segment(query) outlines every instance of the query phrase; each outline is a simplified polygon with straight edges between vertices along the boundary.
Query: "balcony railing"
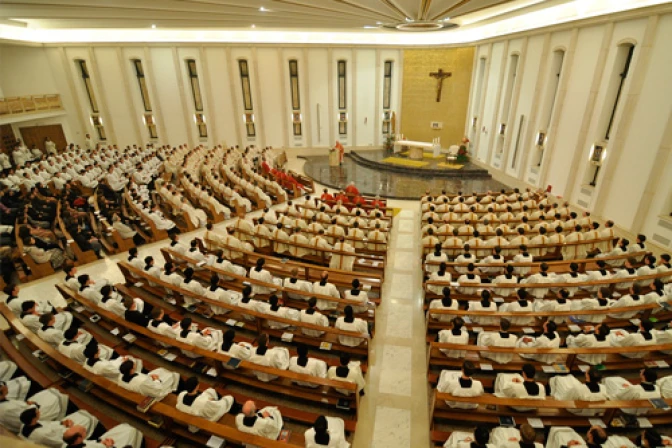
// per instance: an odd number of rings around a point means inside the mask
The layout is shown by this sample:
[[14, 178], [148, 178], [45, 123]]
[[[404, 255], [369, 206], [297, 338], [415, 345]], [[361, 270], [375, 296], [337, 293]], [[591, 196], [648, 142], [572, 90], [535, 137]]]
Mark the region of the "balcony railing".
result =
[[63, 106], [59, 94], [47, 94], [45, 95], [39, 95], [15, 97], [0, 98], [0, 116], [7, 116], [23, 114], [46, 112], [58, 110], [62, 110]]

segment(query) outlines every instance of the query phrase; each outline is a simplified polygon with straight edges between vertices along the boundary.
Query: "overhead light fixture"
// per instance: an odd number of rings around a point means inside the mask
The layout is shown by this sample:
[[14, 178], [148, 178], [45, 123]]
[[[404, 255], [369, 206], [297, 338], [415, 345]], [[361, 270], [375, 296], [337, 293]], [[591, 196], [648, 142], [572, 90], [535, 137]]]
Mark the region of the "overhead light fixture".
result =
[[152, 24], [151, 27], [152, 29], [156, 29], [156, 24]]
[[256, 28], [256, 26], [257, 25], [253, 24], [252, 23], [251, 28]]
[[449, 17], [447, 17], [442, 20], [447, 21], [448, 21], [452, 18]]
[[269, 10], [262, 6], [259, 9], [260, 12], [268, 12]]
[[412, 19], [411, 19], [407, 17], [405, 19], [406, 22], [412, 22]]
[[384, 23], [379, 21], [378, 21], [377, 20], [376, 25], [381, 25]]
[[367, 29], [376, 29], [380, 27], [376, 26], [367, 25], [362, 28]]

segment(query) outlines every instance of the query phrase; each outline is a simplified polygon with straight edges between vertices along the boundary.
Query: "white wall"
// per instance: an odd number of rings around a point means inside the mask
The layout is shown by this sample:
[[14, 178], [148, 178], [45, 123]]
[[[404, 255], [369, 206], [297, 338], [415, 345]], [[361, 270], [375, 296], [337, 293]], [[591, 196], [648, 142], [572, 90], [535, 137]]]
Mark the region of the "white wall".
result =
[[[485, 161], [495, 175], [516, 185], [525, 184], [536, 187], [552, 185], [554, 193], [567, 199], [578, 208], [591, 211], [597, 218], [614, 220], [617, 227], [629, 234], [645, 233], [651, 242], [667, 249], [672, 249], [672, 93], [672, 53], [668, 45], [672, 40], [672, 13], [581, 26], [569, 25], [551, 31], [539, 30], [519, 35], [514, 39], [502, 38], [482, 43], [477, 50], [477, 57], [488, 57], [488, 66], [481, 105], [471, 103], [466, 132], [472, 135], [472, 151], [478, 160]], [[589, 185], [595, 167], [589, 161], [592, 145], [604, 141], [603, 118], [612, 109], [607, 87], [617, 65], [618, 46], [624, 44], [635, 44], [635, 50], [629, 73], [625, 83], [596, 185]], [[502, 63], [501, 49], [505, 49], [505, 62], [514, 51], [520, 51], [519, 86], [515, 89], [502, 155], [488, 158], [496, 144], [482, 130], [493, 131], [493, 93], [500, 89], [509, 63]], [[547, 114], [543, 113], [546, 103], [553, 52], [558, 49], [566, 51], [555, 107], [542, 163], [539, 167], [539, 150], [534, 143], [537, 132], [546, 127]], [[520, 115], [526, 116], [515, 167], [512, 167], [513, 150]], [[471, 130], [472, 116], [479, 116], [478, 130]], [[476, 89], [477, 71], [473, 71], [472, 91]]]
[[[131, 60], [135, 58], [142, 60], [160, 142], [173, 144], [192, 143], [255, 145], [281, 147], [329, 147], [339, 138], [348, 146], [382, 146], [382, 105], [383, 65], [385, 60], [394, 60], [392, 107], [400, 120], [402, 53], [401, 49], [249, 46], [207, 45], [164, 46], [154, 45], [87, 46], [80, 45], [35, 47], [0, 45], [0, 97], [36, 94], [57, 93], [61, 95], [67, 114], [55, 120], [63, 124], [67, 139], [82, 144], [85, 132], [96, 135], [90, 121], [91, 111], [81, 77], [74, 63], [75, 59], [86, 59], [108, 139], [122, 146], [149, 141], [149, 135], [143, 120], [144, 110]], [[248, 59], [257, 136], [247, 138], [243, 121], [243, 108], [238, 59]], [[194, 59], [197, 65], [209, 137], [201, 139], [194, 121], [194, 108], [185, 59]], [[337, 136], [337, 63], [340, 58], [348, 62], [348, 132], [346, 136]], [[291, 58], [298, 60], [302, 125], [302, 136], [293, 136], [288, 62]]]

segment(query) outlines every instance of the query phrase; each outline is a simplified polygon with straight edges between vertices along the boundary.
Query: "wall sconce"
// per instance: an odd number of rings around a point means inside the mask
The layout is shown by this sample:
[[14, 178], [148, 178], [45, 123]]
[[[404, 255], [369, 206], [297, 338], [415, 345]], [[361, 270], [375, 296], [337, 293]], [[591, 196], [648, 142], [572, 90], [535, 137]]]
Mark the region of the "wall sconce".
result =
[[545, 132], [543, 131], [539, 131], [536, 137], [535, 144], [536, 142], [536, 146], [541, 147], [543, 147], [545, 145], [547, 136]]
[[505, 135], [506, 125], [505, 123], [501, 123], [499, 126], [498, 131], [499, 135], [503, 136]]

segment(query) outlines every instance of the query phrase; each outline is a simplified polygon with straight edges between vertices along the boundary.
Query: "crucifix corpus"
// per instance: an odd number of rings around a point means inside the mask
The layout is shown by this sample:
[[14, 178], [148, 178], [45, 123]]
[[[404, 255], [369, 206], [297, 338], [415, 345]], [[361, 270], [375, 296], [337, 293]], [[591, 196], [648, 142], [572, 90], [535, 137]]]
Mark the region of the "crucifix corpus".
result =
[[434, 72], [429, 74], [429, 76], [437, 79], [437, 91], [436, 102], [440, 102], [441, 98], [442, 87], [444, 79], [448, 78], [452, 76], [452, 72], [445, 72], [441, 69], [439, 69], [438, 72]]

